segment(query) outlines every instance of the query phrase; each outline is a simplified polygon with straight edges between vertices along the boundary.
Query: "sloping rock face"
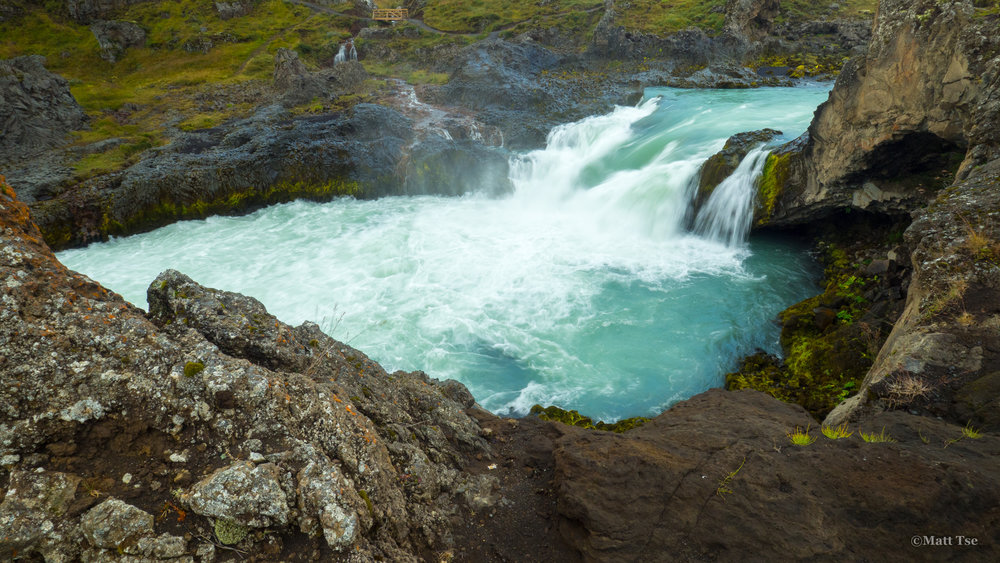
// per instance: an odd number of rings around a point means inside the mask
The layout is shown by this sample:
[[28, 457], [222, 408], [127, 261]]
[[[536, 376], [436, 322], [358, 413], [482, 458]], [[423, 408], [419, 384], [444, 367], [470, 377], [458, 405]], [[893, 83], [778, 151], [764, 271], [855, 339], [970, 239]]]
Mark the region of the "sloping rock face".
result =
[[950, 184], [957, 170], [961, 179], [973, 168], [1000, 156], [999, 102], [1000, 37], [997, 16], [977, 14], [972, 1], [881, 0], [867, 54], [850, 61], [842, 71], [828, 101], [818, 108], [803, 151], [778, 167], [784, 190], [769, 221], [773, 225], [801, 224], [844, 208], [903, 214], [928, 203], [939, 189]]
[[913, 275], [908, 294], [906, 307], [855, 397], [842, 404], [826, 418], [832, 424], [864, 419], [884, 409], [905, 409], [991, 431], [1000, 430], [1000, 334], [996, 331], [1000, 323], [1000, 211], [1000, 161], [995, 160], [974, 170], [969, 178], [948, 188], [925, 211], [921, 211], [905, 234], [905, 240], [912, 249]]
[[273, 318], [252, 298], [203, 288], [177, 272], [165, 272], [150, 287], [150, 316], [57, 262], [8, 186], [3, 184], [0, 200], [0, 301], [0, 508], [0, 560], [41, 554], [47, 560], [119, 560], [121, 556], [154, 560], [214, 553], [214, 542], [247, 548], [273, 561], [332, 556], [338, 552], [362, 560], [416, 561], [419, 554], [449, 548], [449, 518], [469, 506], [480, 508], [494, 503], [495, 478], [461, 471], [469, 457], [490, 455], [479, 424], [465, 413], [474, 403], [461, 384], [437, 382], [420, 373], [387, 373], [361, 353], [322, 334], [315, 325], [288, 326]]
[[45, 57], [35, 55], [0, 61], [0, 105], [3, 109], [0, 118], [0, 165], [40, 152], [67, 142], [67, 132], [81, 128], [85, 124], [86, 117], [82, 109], [70, 93], [67, 81], [44, 68]]
[[[588, 561], [736, 561], [751, 556], [760, 560], [939, 560], [978, 561], [1000, 541], [997, 485], [1000, 481], [994, 455], [1000, 454], [1000, 438], [961, 439], [961, 427], [901, 413], [886, 413], [867, 421], [862, 430], [893, 436], [894, 443], [867, 443], [856, 434], [836, 441], [808, 428], [812, 420], [804, 410], [752, 391], [731, 392], [712, 390], [681, 403], [641, 427], [621, 435], [563, 427], [563, 436], [554, 440], [554, 473], [561, 534]], [[921, 545], [926, 536], [947, 537], [948, 546], [933, 552]], [[796, 431], [812, 433], [815, 443], [794, 446], [787, 435]], [[975, 537], [975, 545], [958, 546], [957, 536]]]

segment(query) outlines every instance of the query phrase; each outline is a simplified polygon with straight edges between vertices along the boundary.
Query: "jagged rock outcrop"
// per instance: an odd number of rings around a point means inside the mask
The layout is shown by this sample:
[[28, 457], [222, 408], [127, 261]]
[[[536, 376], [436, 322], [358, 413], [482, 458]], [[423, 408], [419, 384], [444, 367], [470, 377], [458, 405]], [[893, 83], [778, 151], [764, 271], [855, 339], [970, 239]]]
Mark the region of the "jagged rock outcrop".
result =
[[996, 330], [1000, 317], [1000, 159], [976, 168], [970, 177], [948, 188], [925, 210], [920, 212], [905, 234], [906, 242], [913, 250], [911, 257], [913, 272], [905, 308], [856, 395], [842, 404], [827, 417], [827, 423], [863, 420], [884, 409], [905, 409], [995, 432], [1000, 429], [1000, 376], [1000, 337]]
[[148, 315], [57, 262], [9, 187], [3, 184], [0, 196], [0, 270], [4, 284], [0, 322], [0, 510], [0, 559], [38, 554], [49, 560], [118, 560], [121, 555], [163, 559], [213, 552], [212, 542], [249, 546], [273, 559], [343, 552], [363, 557], [414, 562], [420, 553], [449, 548], [449, 519], [496, 503], [496, 477], [463, 470], [473, 457], [491, 455], [479, 423], [465, 412], [475, 404], [458, 383], [441, 384], [420, 373], [387, 373], [361, 353], [324, 335], [314, 324], [291, 327], [273, 318], [252, 298], [205, 288], [176, 272], [165, 272], [150, 286], [151, 311]]
[[44, 67], [45, 57], [34, 55], [0, 61], [0, 106], [3, 110], [0, 114], [0, 171], [16, 160], [62, 144], [67, 143], [67, 132], [82, 128], [86, 122], [86, 117], [82, 109], [70, 93], [67, 81]]
[[957, 173], [963, 178], [970, 169], [1000, 155], [998, 127], [1000, 78], [995, 70], [1000, 66], [1000, 36], [997, 32], [997, 16], [979, 14], [971, 1], [922, 1], [881, 0], [867, 54], [851, 60], [842, 71], [828, 101], [819, 107], [802, 151], [775, 168], [783, 191], [770, 221], [771, 225], [804, 223], [848, 207], [876, 212], [904, 214], [931, 201], [939, 189], [949, 184]]
[[363, 66], [357, 61], [344, 61], [330, 68], [321, 69], [317, 72], [310, 72], [300, 60], [297, 52], [280, 47], [275, 54], [275, 67], [273, 73], [273, 83], [276, 90], [281, 93], [281, 100], [284, 105], [290, 107], [307, 102], [315, 98], [332, 100], [342, 95], [355, 91], [357, 87], [367, 79], [368, 75]]
[[219, 17], [224, 20], [245, 16], [251, 13], [258, 0], [238, 0], [231, 2], [214, 2], [214, 8]]
[[80, 24], [88, 24], [95, 20], [104, 19], [108, 16], [131, 5], [152, 1], [154, 0], [65, 0], [65, 4], [70, 17]]
[[724, 28], [725, 32], [749, 42], [759, 41], [769, 34], [773, 25], [773, 20], [779, 14], [780, 0], [728, 0], [725, 9], [725, 19]]
[[101, 50], [100, 55], [103, 60], [112, 63], [117, 62], [124, 53], [127, 48], [145, 45], [146, 37], [146, 31], [133, 22], [121, 21], [96, 21], [89, 26], [91, 30], [97, 40]]

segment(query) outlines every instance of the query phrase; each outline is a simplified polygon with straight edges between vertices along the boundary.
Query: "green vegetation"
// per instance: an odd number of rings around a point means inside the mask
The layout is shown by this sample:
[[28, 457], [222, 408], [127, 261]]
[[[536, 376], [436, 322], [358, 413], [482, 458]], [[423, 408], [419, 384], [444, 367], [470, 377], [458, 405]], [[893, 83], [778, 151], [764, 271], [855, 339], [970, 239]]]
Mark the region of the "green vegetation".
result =
[[530, 414], [543, 419], [583, 428], [621, 433], [643, 425], [651, 419], [644, 417], [634, 417], [620, 420], [614, 423], [607, 423], [600, 421], [594, 423], [592, 419], [582, 415], [577, 410], [565, 410], [555, 406], [544, 407], [535, 404], [530, 410]]
[[135, 22], [147, 32], [146, 46], [128, 49], [116, 64], [100, 59], [98, 42], [88, 27], [74, 23], [59, 9], [30, 8], [20, 19], [0, 23], [0, 59], [38, 53], [46, 57], [46, 68], [68, 79], [71, 92], [90, 117], [90, 128], [75, 134], [80, 146], [111, 138], [122, 140], [99, 153], [87, 154], [73, 165], [80, 179], [118, 169], [133, 162], [144, 150], [164, 144], [164, 130], [171, 125], [188, 130], [215, 126], [227, 120], [248, 115], [258, 103], [261, 84], [270, 82], [275, 51], [280, 47], [296, 49], [308, 66], [333, 58], [339, 42], [350, 36], [351, 18], [311, 12], [308, 8], [278, 0], [263, 0], [250, 16], [222, 20], [217, 16], [212, 3], [193, 0], [164, 0], [133, 5], [119, 13], [119, 19]]
[[791, 172], [791, 160], [793, 152], [785, 153], [771, 153], [767, 158], [758, 183], [758, 194], [755, 212], [755, 221], [758, 226], [767, 224], [772, 216], [779, 197], [783, 192]]
[[214, 525], [214, 533], [219, 542], [224, 545], [233, 545], [238, 543], [244, 539], [249, 533], [249, 528], [229, 519], [217, 519]]
[[884, 426], [879, 434], [875, 434], [874, 432], [868, 433], [864, 431], [859, 431], [861, 438], [868, 443], [890, 443], [898, 441], [886, 433]]
[[865, 296], [879, 281], [877, 277], [867, 278], [859, 273], [859, 266], [850, 262], [845, 249], [834, 244], [825, 244], [823, 257], [826, 267], [824, 274], [824, 292], [790, 307], [780, 314], [782, 325], [781, 344], [785, 354], [784, 361], [765, 354], [751, 355], [742, 361], [739, 371], [726, 375], [726, 389], [755, 389], [769, 394], [784, 401], [800, 404], [820, 420], [843, 400], [855, 393], [871, 365], [885, 337], [880, 329], [862, 321], [872, 305]]
[[424, 22], [433, 27], [444, 31], [475, 33], [505, 29], [522, 22], [553, 23], [555, 27], [561, 27], [560, 22], [551, 20], [565, 20], [590, 10], [597, 11], [604, 3], [600, 0], [564, 0], [553, 2], [539, 2], [535, 0], [429, 0], [424, 10]]
[[202, 372], [205, 368], [204, 364], [200, 362], [187, 362], [183, 370], [184, 376], [190, 378], [195, 376]]
[[792, 444], [798, 446], [802, 447], [810, 445], [815, 442], [817, 438], [809, 434], [809, 426], [804, 431], [797, 427], [793, 431], [786, 434]]
[[854, 434], [854, 431], [849, 431], [846, 422], [836, 427], [828, 426], [821, 426], [821, 433], [828, 438], [834, 440], [848, 438]]
[[723, 499], [725, 502], [725, 495], [734, 493], [730, 486], [731, 482], [738, 474], [746, 463], [746, 457], [744, 457], [739, 466], [733, 471], [724, 476], [720, 481], [717, 488], [716, 495]]
[[977, 440], [982, 438], [982, 432], [979, 430], [971, 426], [971, 421], [962, 428], [960, 436], [957, 438], [952, 439], [945, 442], [944, 447], [947, 447], [964, 439], [968, 439]]

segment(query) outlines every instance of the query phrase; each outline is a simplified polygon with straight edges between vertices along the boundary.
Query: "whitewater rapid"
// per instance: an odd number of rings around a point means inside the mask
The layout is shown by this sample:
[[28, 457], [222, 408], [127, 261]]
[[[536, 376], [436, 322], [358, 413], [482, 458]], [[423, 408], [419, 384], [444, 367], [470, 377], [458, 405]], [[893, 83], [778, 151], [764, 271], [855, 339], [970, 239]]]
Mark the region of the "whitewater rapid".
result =
[[60, 260], [143, 306], [146, 285], [167, 267], [180, 270], [204, 285], [253, 295], [285, 322], [317, 321], [326, 332], [364, 351], [388, 369], [423, 370], [433, 377], [459, 379], [484, 407], [499, 413], [524, 414], [534, 403], [555, 404], [607, 420], [657, 413], [675, 402], [720, 384], [738, 357], [757, 348], [777, 352], [777, 328], [770, 323], [778, 311], [814, 292], [815, 268], [798, 247], [771, 238], [747, 241], [735, 209], [752, 204], [752, 182], [767, 149], [751, 153], [733, 186], [721, 184], [694, 234], [688, 230], [686, 217], [693, 179], [702, 162], [736, 132], [770, 127], [784, 130], [786, 139], [802, 133], [827, 87], [733, 91], [649, 90], [643, 103], [553, 129], [545, 149], [512, 157], [510, 176], [516, 191], [508, 197], [395, 197], [369, 201], [343, 199], [328, 203], [292, 202], [240, 217], [220, 217], [178, 223], [153, 232], [59, 253]]

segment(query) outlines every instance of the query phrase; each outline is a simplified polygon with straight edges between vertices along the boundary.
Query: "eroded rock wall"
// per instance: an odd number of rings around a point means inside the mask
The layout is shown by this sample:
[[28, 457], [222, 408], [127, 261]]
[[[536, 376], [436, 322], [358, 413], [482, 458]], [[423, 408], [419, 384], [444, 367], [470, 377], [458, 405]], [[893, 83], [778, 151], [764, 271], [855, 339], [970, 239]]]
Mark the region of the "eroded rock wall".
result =
[[68, 83], [64, 78], [48, 71], [44, 66], [45, 57], [34, 55], [0, 61], [0, 170], [13, 161], [66, 143], [68, 132], [81, 128], [85, 123], [86, 117], [82, 109], [70, 93]]
[[966, 175], [974, 167], [997, 157], [1000, 84], [996, 68], [1000, 68], [1000, 24], [996, 14], [980, 14], [970, 0], [946, 1], [881, 0], [867, 54], [851, 60], [842, 70], [828, 101], [821, 105], [810, 127], [804, 149], [785, 165], [784, 191], [769, 221], [773, 225], [801, 224], [846, 208], [901, 215], [930, 202], [941, 188]]

